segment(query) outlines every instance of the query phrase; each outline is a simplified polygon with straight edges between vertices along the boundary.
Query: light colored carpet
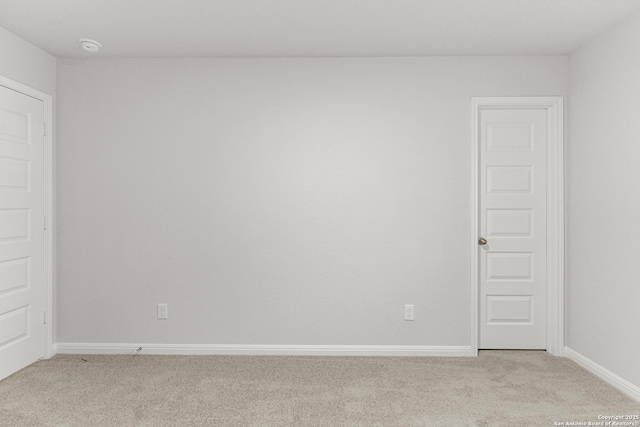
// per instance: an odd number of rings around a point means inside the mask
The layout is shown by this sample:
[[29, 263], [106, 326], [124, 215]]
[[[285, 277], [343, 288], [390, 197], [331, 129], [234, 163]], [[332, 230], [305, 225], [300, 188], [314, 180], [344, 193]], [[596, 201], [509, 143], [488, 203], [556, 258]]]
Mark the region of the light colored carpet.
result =
[[640, 414], [640, 405], [567, 359], [553, 357], [544, 352], [506, 351], [485, 351], [477, 358], [300, 357], [184, 356], [133, 356], [61, 355], [34, 364], [0, 382], [0, 426], [366, 426], [553, 426], [555, 421], [598, 421], [598, 415]]

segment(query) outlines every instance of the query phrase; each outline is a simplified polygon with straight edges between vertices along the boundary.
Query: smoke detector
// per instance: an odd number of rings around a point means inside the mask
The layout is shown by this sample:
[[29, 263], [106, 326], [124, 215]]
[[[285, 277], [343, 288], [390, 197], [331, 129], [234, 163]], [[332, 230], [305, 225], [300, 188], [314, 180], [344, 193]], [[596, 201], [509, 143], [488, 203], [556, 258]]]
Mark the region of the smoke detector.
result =
[[82, 48], [86, 51], [91, 53], [95, 53], [99, 51], [101, 49], [102, 45], [98, 42], [94, 40], [88, 39], [80, 39], [79, 41]]

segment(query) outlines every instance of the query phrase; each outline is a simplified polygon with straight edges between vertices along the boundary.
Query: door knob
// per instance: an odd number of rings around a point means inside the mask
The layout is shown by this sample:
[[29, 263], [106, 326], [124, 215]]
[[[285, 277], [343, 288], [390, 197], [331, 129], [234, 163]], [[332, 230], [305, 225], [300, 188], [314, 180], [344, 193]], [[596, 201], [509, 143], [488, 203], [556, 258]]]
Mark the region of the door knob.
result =
[[481, 237], [479, 238], [478, 239], [478, 245], [485, 245], [487, 244], [487, 240], [485, 238]]

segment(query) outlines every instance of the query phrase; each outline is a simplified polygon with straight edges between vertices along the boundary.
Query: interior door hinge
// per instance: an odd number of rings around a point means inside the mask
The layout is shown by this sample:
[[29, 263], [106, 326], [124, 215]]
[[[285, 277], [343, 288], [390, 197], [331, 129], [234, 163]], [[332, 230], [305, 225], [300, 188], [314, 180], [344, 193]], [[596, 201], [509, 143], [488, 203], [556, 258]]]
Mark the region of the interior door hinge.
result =
[[47, 312], [45, 311], [43, 311], [43, 324], [47, 324]]
[[47, 218], [45, 215], [43, 218], [43, 230], [47, 230]]
[[43, 128], [44, 136], [47, 136], [47, 124], [45, 121], [43, 124]]

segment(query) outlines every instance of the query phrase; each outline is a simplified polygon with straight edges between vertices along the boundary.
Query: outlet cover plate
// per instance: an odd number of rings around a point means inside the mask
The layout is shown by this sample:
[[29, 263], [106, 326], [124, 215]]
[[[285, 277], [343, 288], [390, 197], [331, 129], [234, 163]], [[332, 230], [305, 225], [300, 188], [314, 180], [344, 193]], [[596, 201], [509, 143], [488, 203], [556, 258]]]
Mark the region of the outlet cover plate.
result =
[[165, 320], [168, 319], [168, 304], [162, 303], [161, 303], [157, 305], [157, 319], [161, 320]]
[[405, 305], [404, 316], [404, 320], [409, 321], [413, 321], [414, 319], [414, 305]]

